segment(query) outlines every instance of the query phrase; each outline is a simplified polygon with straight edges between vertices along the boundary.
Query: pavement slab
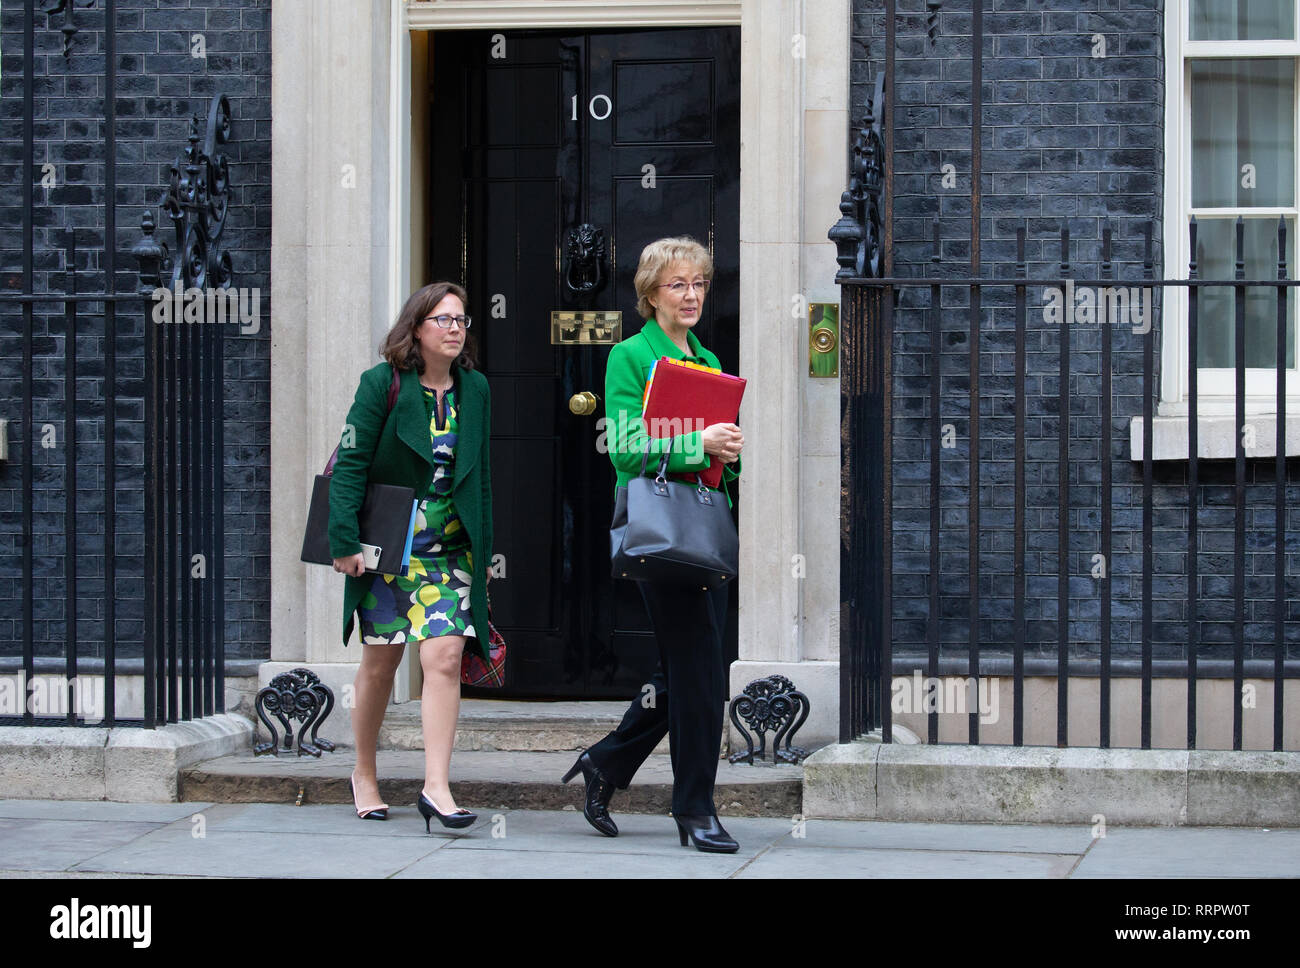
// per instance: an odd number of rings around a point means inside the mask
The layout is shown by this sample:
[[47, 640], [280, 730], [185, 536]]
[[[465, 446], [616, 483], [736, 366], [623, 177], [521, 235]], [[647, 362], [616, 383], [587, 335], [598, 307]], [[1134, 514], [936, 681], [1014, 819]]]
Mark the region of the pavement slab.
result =
[[113, 848], [131, 843], [164, 826], [157, 821], [52, 819], [16, 818], [0, 818], [0, 868], [54, 871], [64, 870], [91, 859]]
[[608, 839], [591, 828], [572, 804], [558, 810], [492, 808], [472, 803], [481, 818], [472, 828], [452, 831], [435, 825], [429, 834], [413, 803], [393, 802], [387, 822], [361, 821], [342, 803], [128, 803], [0, 800], [0, 880], [24, 877], [419, 878], [562, 878], [607, 879], [991, 878], [1300, 877], [1300, 829], [1110, 826], [1100, 838], [1087, 825], [951, 824], [724, 816], [724, 824], [741, 845], [736, 855], [710, 855], [680, 845], [675, 824], [668, 812], [613, 811], [621, 836]]
[[[563, 852], [581, 856], [581, 863], [588, 867], [594, 862], [591, 855], [632, 854], [679, 857], [687, 852], [701, 854], [694, 847], [681, 847], [675, 822], [669, 815], [614, 814], [620, 835], [612, 839], [596, 832], [578, 812], [516, 811], [496, 814], [501, 820], [489, 819], [481, 836], [459, 838], [453, 846], [457, 849]], [[754, 857], [760, 851], [790, 832], [790, 823], [780, 819], [750, 818], [725, 818], [724, 826], [740, 844], [740, 851], [732, 856], [740, 858]], [[476, 831], [485, 824], [482, 819], [472, 830]]]
[[419, 841], [405, 837], [384, 838], [364, 835], [335, 835], [323, 838], [319, 832], [270, 833], [255, 831], [228, 831], [210, 828], [199, 838], [188, 825], [174, 825], [148, 834], [123, 847], [103, 852], [73, 869], [140, 873], [229, 877], [314, 878], [385, 878], [403, 869], [421, 857], [446, 845], [442, 840]]
[[955, 850], [814, 848], [780, 846], [766, 851], [737, 875], [743, 879], [758, 878], [796, 879], [805, 878], [935, 878], [950, 879], [989, 878], [1065, 878], [1079, 858], [1072, 854], [1009, 853], [989, 851], [960, 852]]
[[969, 852], [991, 852], [1083, 855], [1092, 842], [1091, 827], [1059, 825], [932, 824], [899, 822], [808, 819], [793, 831], [786, 829], [792, 835], [784, 847], [876, 849], [891, 848]]
[[1131, 878], [1135, 877], [1180, 878], [1300, 877], [1300, 830], [1255, 828], [1140, 828], [1111, 826], [1087, 853], [1072, 876], [1076, 878]]
[[188, 817], [207, 808], [210, 804], [203, 802], [130, 803], [99, 800], [46, 800], [2, 799], [0, 803], [0, 818], [60, 820], [81, 820], [111, 822], [118, 821], [144, 822], [164, 824]]
[[748, 861], [736, 855], [705, 855], [692, 849], [679, 849], [679, 855], [611, 852], [593, 869], [590, 856], [550, 850], [499, 852], [444, 850], [418, 861], [396, 876], [400, 878], [510, 879], [516, 878], [563, 879], [569, 878], [634, 879], [721, 879], [731, 877]]

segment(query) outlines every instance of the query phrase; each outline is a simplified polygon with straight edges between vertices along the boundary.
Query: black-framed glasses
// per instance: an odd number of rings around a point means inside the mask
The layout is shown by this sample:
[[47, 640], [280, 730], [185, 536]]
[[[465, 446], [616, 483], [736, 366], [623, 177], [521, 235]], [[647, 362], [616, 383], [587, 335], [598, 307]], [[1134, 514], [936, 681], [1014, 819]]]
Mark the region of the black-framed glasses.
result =
[[688, 287], [693, 287], [700, 296], [706, 295], [710, 286], [710, 281], [706, 280], [700, 280], [689, 284], [682, 281], [676, 281], [672, 283], [659, 285], [659, 288], [667, 288], [676, 296], [683, 296], [687, 291]]
[[461, 329], [465, 330], [469, 329], [472, 323], [472, 317], [468, 315], [459, 315], [442, 314], [434, 316], [426, 317], [426, 320], [432, 320], [439, 328], [446, 329], [450, 328], [453, 321], [457, 323]]

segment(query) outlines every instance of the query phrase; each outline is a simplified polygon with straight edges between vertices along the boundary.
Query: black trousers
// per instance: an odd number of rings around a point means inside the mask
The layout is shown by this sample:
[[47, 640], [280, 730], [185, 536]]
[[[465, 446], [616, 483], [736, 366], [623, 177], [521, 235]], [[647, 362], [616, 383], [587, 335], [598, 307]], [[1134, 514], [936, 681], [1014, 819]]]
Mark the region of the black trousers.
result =
[[655, 633], [660, 662], [651, 683], [652, 691], [634, 697], [618, 727], [587, 751], [592, 761], [611, 783], [624, 789], [667, 731], [674, 777], [672, 808], [673, 814], [716, 814], [713, 797], [727, 689], [723, 667], [722, 644], [726, 621], [729, 585], [711, 590], [640, 581], [639, 586]]

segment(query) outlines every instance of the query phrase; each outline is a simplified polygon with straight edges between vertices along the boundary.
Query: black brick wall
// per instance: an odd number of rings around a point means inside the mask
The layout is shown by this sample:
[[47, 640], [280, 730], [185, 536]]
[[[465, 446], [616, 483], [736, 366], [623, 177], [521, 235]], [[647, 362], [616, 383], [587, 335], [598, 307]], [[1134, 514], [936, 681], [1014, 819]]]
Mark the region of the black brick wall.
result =
[[[234, 285], [261, 290], [260, 332], [247, 336], [228, 326], [225, 347], [226, 656], [235, 659], [269, 655], [269, 535], [270, 51], [270, 0], [194, 0], [188, 6], [159, 0], [117, 0], [116, 291], [133, 293], [139, 284], [130, 248], [139, 240], [142, 210], [157, 211], [169, 165], [186, 144], [190, 114], [206, 117], [212, 94], [226, 93], [232, 106], [231, 207], [223, 240], [233, 259]], [[35, 84], [35, 288], [37, 292], [64, 292], [64, 225], [76, 226], [78, 290], [103, 291], [104, 165], [104, 13], [100, 4], [78, 11], [70, 58], [63, 57], [62, 14], [36, 17]], [[66, 635], [64, 564], [64, 323], [61, 305], [37, 304], [35, 316], [34, 411], [35, 642], [39, 654], [59, 655]], [[77, 332], [77, 638], [80, 657], [103, 655], [103, 351], [103, 303], [82, 304]], [[142, 626], [142, 310], [128, 302], [117, 313], [117, 583], [119, 656], [138, 655]], [[14, 305], [0, 307], [0, 415], [10, 419], [11, 460], [0, 464], [0, 656], [17, 654], [21, 641], [21, 456], [28, 434], [21, 422], [22, 313]], [[22, 291], [22, 233], [23, 4], [7, 2], [0, 11], [3, 80], [0, 94], [0, 289]], [[40, 448], [41, 424], [57, 427], [58, 447]], [[40, 184], [44, 164], [53, 164], [58, 187], [48, 190]], [[203, 34], [206, 58], [191, 57], [192, 34]], [[157, 233], [175, 249], [174, 235], [168, 222]]]
[[[1130, 279], [1142, 272], [1142, 225], [1154, 222], [1156, 275], [1186, 275], [1162, 264], [1164, 60], [1162, 0], [984, 0], [981, 275], [1009, 278], [1014, 272], [1016, 229], [1026, 227], [1029, 277], [1059, 275], [1061, 225], [1069, 226], [1071, 273], [1081, 278], [1098, 276], [1103, 225], [1113, 228], [1116, 273]], [[934, 46], [927, 40], [925, 0], [897, 0], [894, 220], [896, 274], [921, 276], [930, 271], [932, 219], [940, 218], [942, 275], [964, 276], [970, 255], [971, 14], [969, 4], [944, 2]], [[894, 334], [893, 601], [895, 651], [924, 652], [929, 608], [929, 438], [931, 430], [928, 289], [909, 289], [903, 294]], [[980, 503], [981, 637], [986, 655], [1006, 655], [1013, 640], [1012, 584], [1014, 503], [1014, 322], [1012, 289], [984, 289], [981, 328]], [[1028, 655], [1055, 656], [1057, 591], [1059, 329], [1043, 320], [1043, 287], [1030, 287], [1027, 343], [1026, 548]], [[1100, 582], [1091, 577], [1092, 556], [1100, 550], [1100, 327], [1077, 325], [1071, 330], [1069, 628], [1072, 656], [1096, 658], [1100, 648]], [[946, 654], [965, 654], [968, 624], [969, 301], [963, 287], [944, 294], [940, 422], [954, 424], [958, 441], [942, 456], [941, 639]], [[1113, 330], [1113, 474], [1112, 641], [1115, 656], [1139, 655], [1141, 639], [1141, 465], [1129, 461], [1129, 418], [1142, 412], [1142, 337], [1118, 326]], [[1232, 635], [1233, 462], [1201, 462], [1199, 507], [1202, 658], [1230, 658]], [[1186, 461], [1155, 464], [1153, 639], [1155, 658], [1181, 658], [1186, 652]], [[1273, 656], [1273, 459], [1248, 462], [1246, 658]], [[885, 57], [883, 0], [854, 0], [852, 38], [853, 122], [857, 124]], [[1288, 656], [1300, 653], [1300, 460], [1288, 466]], [[1160, 319], [1155, 320], [1156, 372], [1150, 392], [1158, 392]], [[1092, 57], [1094, 33], [1105, 36], [1107, 57]], [[942, 186], [944, 164], [955, 167], [956, 186]]]

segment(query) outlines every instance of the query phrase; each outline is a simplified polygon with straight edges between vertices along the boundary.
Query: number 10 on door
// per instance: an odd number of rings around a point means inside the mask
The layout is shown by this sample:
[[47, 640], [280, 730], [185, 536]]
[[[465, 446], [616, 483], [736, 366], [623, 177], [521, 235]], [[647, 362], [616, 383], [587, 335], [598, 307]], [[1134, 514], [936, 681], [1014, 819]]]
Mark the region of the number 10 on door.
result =
[[[607, 119], [612, 112], [612, 100], [606, 94], [599, 94], [592, 97], [588, 106], [589, 113], [593, 119], [600, 121]], [[574, 94], [571, 98], [572, 113], [571, 118], [572, 122], [578, 120], [578, 96]], [[603, 108], [603, 113], [599, 113], [599, 105]]]

